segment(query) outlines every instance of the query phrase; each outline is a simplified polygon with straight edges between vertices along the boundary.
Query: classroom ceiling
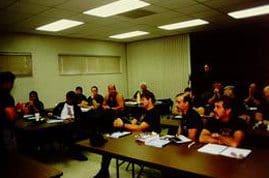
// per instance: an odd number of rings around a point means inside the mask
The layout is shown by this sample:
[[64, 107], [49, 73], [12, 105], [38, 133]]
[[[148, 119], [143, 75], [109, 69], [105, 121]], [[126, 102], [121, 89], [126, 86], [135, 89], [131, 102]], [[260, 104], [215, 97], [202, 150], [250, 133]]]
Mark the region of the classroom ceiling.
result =
[[[127, 42], [146, 39], [200, 31], [215, 29], [220, 29], [234, 27], [244, 24], [250, 25], [256, 23], [261, 23], [268, 24], [269, 20], [269, 15], [238, 20], [230, 17], [226, 13], [233, 11], [253, 7], [260, 5], [269, 4], [269, 0], [144, 0], [152, 5], [136, 10], [110, 17], [104, 18], [86, 15], [81, 12], [88, 10], [114, 1], [116, 0], [0, 0], [0, 30], [4, 32], [19, 32], [35, 34], [40, 34], [78, 38], [105, 40], [112, 41]], [[47, 32], [34, 30], [36, 27], [50, 23], [63, 18], [72, 20], [83, 21], [85, 24], [58, 32]], [[200, 26], [177, 30], [167, 31], [157, 28], [157, 26], [189, 20], [198, 18], [209, 21], [209, 24]], [[116, 34], [123, 33], [136, 30], [147, 31], [149, 35], [142, 36], [123, 40], [110, 39], [109, 36]]]

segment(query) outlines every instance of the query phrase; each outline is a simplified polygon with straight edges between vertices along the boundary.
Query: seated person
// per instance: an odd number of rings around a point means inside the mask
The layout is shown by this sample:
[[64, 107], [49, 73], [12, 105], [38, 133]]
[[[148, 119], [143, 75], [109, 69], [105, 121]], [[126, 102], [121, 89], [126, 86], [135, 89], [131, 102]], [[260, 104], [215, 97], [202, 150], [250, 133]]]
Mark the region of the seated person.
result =
[[81, 86], [77, 86], [79, 87], [76, 87], [75, 91], [76, 97], [76, 101], [77, 105], [80, 105], [82, 101], [87, 101], [87, 99], [85, 95], [83, 94], [83, 90]]
[[104, 101], [102, 107], [103, 105], [103, 109], [110, 109], [115, 111], [120, 112], [124, 110], [124, 100], [123, 96], [119, 93], [118, 92], [116, 89], [115, 85], [114, 84], [110, 84], [108, 87], [108, 92], [106, 96], [104, 97]]
[[49, 116], [55, 115], [53, 116], [58, 116], [62, 119], [69, 119], [73, 120], [76, 119], [76, 120], [80, 118], [81, 112], [80, 108], [77, 106], [76, 101], [76, 95], [74, 91], [68, 91], [66, 95], [66, 100], [65, 102], [61, 102], [53, 109], [53, 113], [48, 113]]
[[[141, 95], [142, 104], [145, 109], [145, 114], [144, 118], [139, 122], [141, 123], [137, 123], [137, 120], [133, 120], [131, 124], [126, 124], [119, 118], [114, 121], [114, 127], [119, 128], [123, 128], [132, 131], [153, 131], [158, 133], [161, 131], [160, 126], [160, 116], [154, 106], [155, 101], [155, 97], [153, 93], [149, 92], [146, 92]], [[112, 157], [104, 155], [102, 158], [101, 168], [99, 172], [93, 177], [96, 178], [105, 178], [109, 177], [109, 165]]]
[[258, 110], [255, 114], [255, 120], [258, 121], [269, 120], [269, 85], [268, 85], [264, 87], [263, 92], [263, 98], [262, 98], [260, 106]]
[[142, 94], [145, 92], [149, 91], [147, 88], [147, 86], [145, 82], [141, 82], [143, 83], [140, 83], [140, 90], [137, 90], [134, 95], [133, 97], [135, 100], [139, 100], [140, 99]]
[[235, 147], [237, 147], [241, 145], [245, 137], [246, 127], [246, 123], [242, 120], [233, 115], [233, 110], [231, 102], [231, 98], [224, 96], [217, 100], [216, 100], [214, 104], [215, 106], [214, 110], [216, 118], [210, 119], [208, 121], [205, 127], [202, 131], [199, 138], [199, 141], [203, 143], [212, 143], [225, 145]]
[[181, 134], [186, 136], [192, 140], [194, 141], [198, 139], [203, 126], [202, 119], [200, 115], [193, 109], [190, 100], [191, 102], [191, 98], [187, 95], [183, 93], [181, 93], [176, 96], [176, 108], [181, 111], [183, 117], [182, 118], [180, 126], [178, 129], [177, 135], [179, 135]]
[[26, 114], [43, 113], [44, 109], [44, 107], [43, 103], [39, 100], [38, 93], [35, 91], [31, 91], [29, 94], [29, 102], [26, 103], [25, 106], [27, 113], [24, 114]]
[[257, 87], [255, 83], [251, 83], [249, 86], [248, 90], [248, 94], [247, 98], [244, 99], [244, 103], [249, 107], [257, 107], [261, 104], [260, 97], [257, 91]]
[[[66, 95], [66, 100], [65, 102], [61, 102], [53, 109], [53, 113], [48, 113], [49, 116], [53, 116], [52, 115], [56, 116], [60, 116], [61, 119], [64, 119], [70, 121], [77, 121], [79, 120], [81, 115], [81, 111], [79, 107], [77, 106], [76, 101], [76, 95], [74, 91], [68, 91]], [[64, 134], [62, 133], [60, 134], [63, 134], [65, 138], [64, 143], [69, 147], [71, 156], [74, 158], [74, 159], [84, 161], [89, 159], [81, 153], [77, 148], [75, 145], [75, 143], [77, 140], [76, 136], [77, 138], [79, 131], [80, 130], [76, 130], [76, 127], [72, 127], [72, 130], [68, 129]]]
[[88, 104], [88, 107], [89, 105], [91, 109], [100, 109], [102, 106], [102, 102], [103, 104], [104, 99], [102, 95], [98, 94], [98, 90], [97, 86], [92, 86], [91, 89], [91, 94], [92, 92], [91, 97], [90, 95], [87, 100]]

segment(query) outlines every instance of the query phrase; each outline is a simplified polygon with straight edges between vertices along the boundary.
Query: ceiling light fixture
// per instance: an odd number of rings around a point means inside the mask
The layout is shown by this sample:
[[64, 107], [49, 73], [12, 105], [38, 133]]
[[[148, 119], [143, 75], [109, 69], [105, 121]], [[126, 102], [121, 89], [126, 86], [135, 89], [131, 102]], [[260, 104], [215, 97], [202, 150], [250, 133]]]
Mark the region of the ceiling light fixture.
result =
[[265, 6], [260, 6], [246, 9], [232, 12], [228, 13], [228, 15], [236, 19], [246, 18], [256, 16], [267, 14], [269, 13], [269, 5], [263, 5]]
[[129, 32], [120, 34], [113, 35], [108, 37], [111, 37], [109, 38], [121, 39], [130, 38], [140, 36], [149, 34], [149, 32], [139, 31], [131, 31], [133, 32]]
[[201, 25], [208, 24], [209, 22], [204, 20], [198, 19], [194, 19], [196, 20], [192, 20], [176, 23], [160, 26], [158, 26], [158, 28], [166, 30], [172, 30], [184, 28], [196, 26]]
[[107, 17], [119, 14], [137, 9], [150, 5], [149, 3], [139, 0], [119, 0], [114, 2], [113, 2], [87, 11], [83, 12], [84, 14], [96, 16], [101, 17]]
[[45, 31], [56, 32], [70, 28], [83, 24], [85, 23], [83, 22], [75, 21], [66, 19], [63, 19], [56, 21], [46, 25], [41, 26], [36, 28], [36, 30]]

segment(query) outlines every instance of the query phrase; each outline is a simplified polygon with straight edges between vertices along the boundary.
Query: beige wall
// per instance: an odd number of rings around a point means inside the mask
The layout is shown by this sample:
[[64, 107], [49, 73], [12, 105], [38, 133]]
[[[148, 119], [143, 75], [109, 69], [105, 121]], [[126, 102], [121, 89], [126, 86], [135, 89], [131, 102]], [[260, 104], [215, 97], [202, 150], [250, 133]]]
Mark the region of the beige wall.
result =
[[[94, 85], [98, 86], [101, 94], [105, 94], [109, 83], [115, 83], [118, 89], [126, 98], [130, 98], [137, 89], [140, 82], [145, 81], [151, 90], [155, 93], [157, 98], [173, 98], [176, 94], [184, 89], [187, 85], [190, 68], [189, 35], [182, 35], [142, 41], [125, 44], [123, 43], [106, 42], [94, 40], [77, 39], [37, 35], [13, 34], [8, 35], [0, 35], [0, 52], [28, 52], [32, 53], [33, 67], [33, 77], [17, 77], [12, 93], [16, 101], [27, 101], [29, 90], [38, 90], [40, 98], [44, 103], [46, 107], [52, 107], [58, 102], [64, 100], [66, 91], [72, 90], [79, 85], [84, 88], [84, 92], [88, 97], [90, 86]], [[65, 76], [60, 76], [58, 70], [58, 53], [97, 55], [109, 55], [122, 57], [122, 74], [83, 75]]]
[[[34, 90], [38, 90], [40, 99], [44, 102], [45, 107], [53, 107], [58, 102], [64, 100], [66, 91], [73, 90], [78, 84], [84, 88], [84, 92], [88, 97], [90, 86], [94, 85], [98, 86], [101, 94], [105, 94], [107, 85], [110, 83], [115, 83], [119, 91], [125, 95], [127, 94], [126, 63], [126, 51], [125, 44], [121, 43], [105, 42], [93, 40], [89, 40], [55, 37], [34, 35], [16, 34], [12, 34], [8, 35], [0, 35], [0, 52], [28, 52], [32, 53], [33, 67], [33, 77], [20, 77], [16, 79], [14, 88], [12, 93], [16, 101], [27, 101], [29, 91]], [[95, 55], [103, 55], [122, 56], [122, 73], [120, 74], [85, 75], [65, 76], [60, 76], [58, 70], [58, 53], [78, 54]]]
[[189, 35], [177, 35], [179, 36], [166, 37], [164, 38], [135, 42], [127, 44], [127, 52], [128, 84], [128, 93], [129, 97], [133, 96], [134, 92], [138, 90], [140, 81], [146, 82], [150, 90], [154, 92], [157, 98], [171, 98], [173, 99], [176, 94], [183, 91], [188, 85], [188, 75], [190, 72], [190, 54]]

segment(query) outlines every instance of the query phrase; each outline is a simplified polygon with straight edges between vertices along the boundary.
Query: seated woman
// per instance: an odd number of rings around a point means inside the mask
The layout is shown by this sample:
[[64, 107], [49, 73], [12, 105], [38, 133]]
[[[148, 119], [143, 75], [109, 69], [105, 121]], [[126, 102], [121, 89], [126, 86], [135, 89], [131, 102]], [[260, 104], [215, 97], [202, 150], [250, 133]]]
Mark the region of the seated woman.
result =
[[28, 101], [25, 105], [25, 109], [24, 110], [25, 114], [43, 113], [44, 109], [44, 107], [43, 103], [39, 100], [38, 93], [35, 91], [31, 91], [29, 94], [29, 103]]

